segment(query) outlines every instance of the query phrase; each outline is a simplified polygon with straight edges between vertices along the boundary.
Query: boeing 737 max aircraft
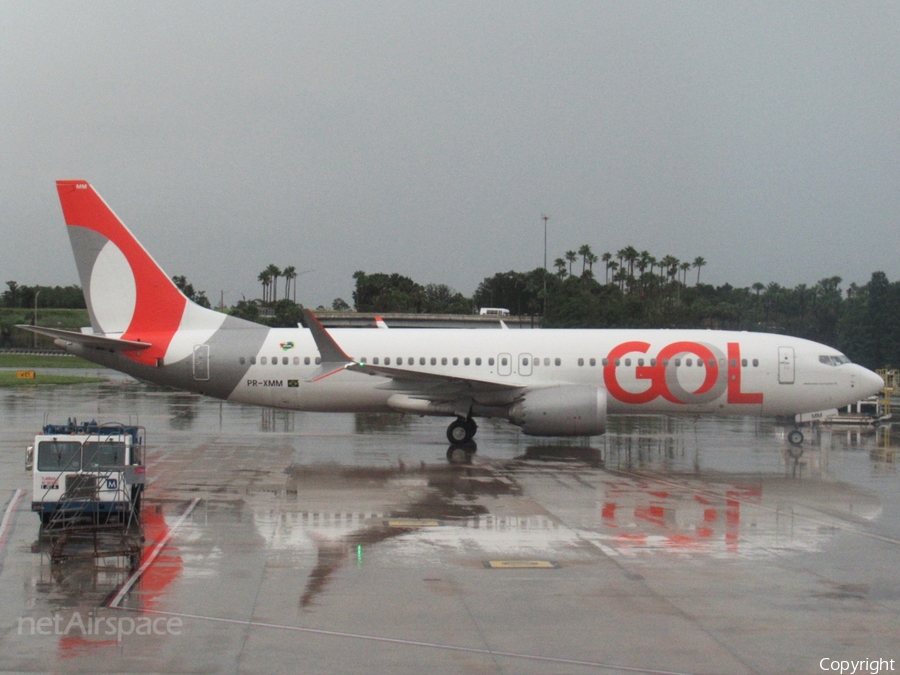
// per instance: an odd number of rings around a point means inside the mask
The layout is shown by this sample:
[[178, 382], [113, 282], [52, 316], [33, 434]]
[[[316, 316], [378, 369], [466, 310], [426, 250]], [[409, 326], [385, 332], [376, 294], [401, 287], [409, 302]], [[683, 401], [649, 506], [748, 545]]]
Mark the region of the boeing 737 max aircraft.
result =
[[82, 333], [22, 326], [53, 338], [69, 352], [144, 380], [231, 401], [288, 409], [327, 412], [397, 412], [454, 417], [446, 433], [452, 444], [464, 443], [474, 437], [477, 417], [503, 418], [535, 436], [588, 436], [604, 434], [608, 414], [706, 414], [788, 416], [844, 406], [877, 393], [884, 385], [879, 375], [852, 363], [835, 349], [808, 340], [771, 334], [702, 330], [667, 330], [325, 329], [308, 310], [304, 312], [307, 328], [270, 328], [200, 307], [188, 300], [87, 182], [72, 179], [56, 183], [91, 321]]

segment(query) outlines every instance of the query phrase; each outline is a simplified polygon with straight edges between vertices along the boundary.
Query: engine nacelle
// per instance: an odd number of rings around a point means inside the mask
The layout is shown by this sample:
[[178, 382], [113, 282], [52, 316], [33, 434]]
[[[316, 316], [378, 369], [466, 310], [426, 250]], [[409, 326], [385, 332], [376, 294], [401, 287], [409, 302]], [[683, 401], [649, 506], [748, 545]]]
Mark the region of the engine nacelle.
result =
[[591, 436], [605, 434], [607, 415], [607, 393], [605, 389], [590, 385], [578, 385], [568, 384], [530, 390], [509, 408], [509, 422], [521, 427], [524, 434], [539, 436]]

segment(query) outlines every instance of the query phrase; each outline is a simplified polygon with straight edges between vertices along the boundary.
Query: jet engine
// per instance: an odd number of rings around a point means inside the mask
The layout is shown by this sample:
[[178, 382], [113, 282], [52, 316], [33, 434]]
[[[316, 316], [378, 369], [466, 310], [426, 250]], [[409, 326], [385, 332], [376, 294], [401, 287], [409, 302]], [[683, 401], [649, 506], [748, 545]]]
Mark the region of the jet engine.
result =
[[590, 385], [570, 385], [553, 386], [529, 390], [509, 408], [509, 421], [520, 427], [525, 434], [537, 436], [591, 436], [605, 434], [607, 415], [607, 393], [605, 389]]

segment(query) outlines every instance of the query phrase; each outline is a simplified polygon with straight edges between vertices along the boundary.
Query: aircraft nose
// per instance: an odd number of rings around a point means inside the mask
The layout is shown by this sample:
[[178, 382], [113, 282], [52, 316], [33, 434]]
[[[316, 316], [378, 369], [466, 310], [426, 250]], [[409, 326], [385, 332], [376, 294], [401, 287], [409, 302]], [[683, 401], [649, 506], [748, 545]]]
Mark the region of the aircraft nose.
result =
[[860, 367], [861, 372], [858, 378], [858, 382], [861, 390], [865, 397], [876, 395], [884, 388], [885, 384], [881, 376], [870, 370]]

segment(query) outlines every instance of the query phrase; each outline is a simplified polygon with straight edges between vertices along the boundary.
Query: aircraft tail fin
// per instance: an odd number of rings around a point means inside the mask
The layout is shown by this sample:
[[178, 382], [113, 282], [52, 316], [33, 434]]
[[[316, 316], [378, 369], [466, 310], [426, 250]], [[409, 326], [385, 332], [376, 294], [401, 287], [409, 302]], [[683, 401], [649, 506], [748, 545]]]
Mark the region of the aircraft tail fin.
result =
[[152, 343], [153, 347], [132, 358], [151, 365], [162, 359], [173, 336], [181, 328], [212, 328], [222, 324], [223, 315], [195, 305], [182, 293], [93, 188], [84, 180], [57, 180], [57, 188], [94, 333], [114, 336], [120, 339]]

